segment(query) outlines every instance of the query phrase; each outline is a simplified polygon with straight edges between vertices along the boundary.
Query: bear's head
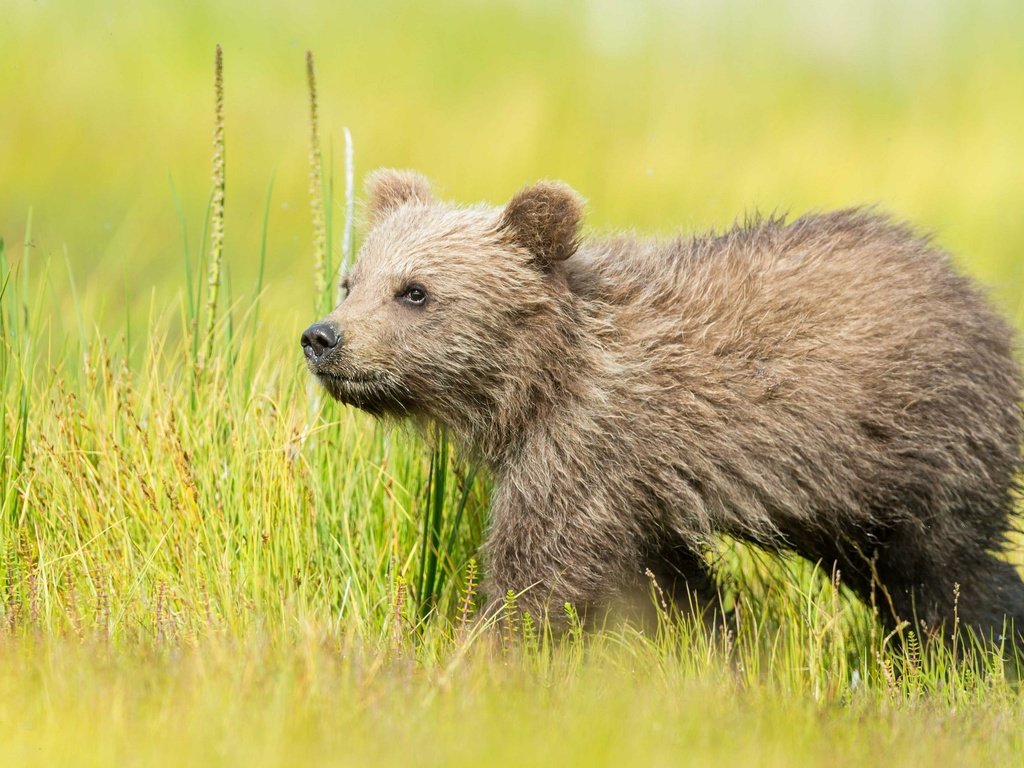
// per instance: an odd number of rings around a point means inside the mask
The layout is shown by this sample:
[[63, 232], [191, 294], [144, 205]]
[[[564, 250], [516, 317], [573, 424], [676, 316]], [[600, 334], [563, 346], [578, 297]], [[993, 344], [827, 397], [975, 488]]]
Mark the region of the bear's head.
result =
[[368, 182], [368, 233], [356, 261], [343, 280], [343, 301], [325, 318], [302, 334], [302, 344], [308, 367], [333, 397], [375, 414], [423, 416], [449, 423], [500, 407], [523, 408], [565, 340], [571, 299], [562, 262], [576, 251], [583, 208], [581, 197], [563, 183], [543, 182], [523, 189], [505, 207], [459, 206], [436, 200], [426, 179], [412, 172], [382, 170], [371, 175]]

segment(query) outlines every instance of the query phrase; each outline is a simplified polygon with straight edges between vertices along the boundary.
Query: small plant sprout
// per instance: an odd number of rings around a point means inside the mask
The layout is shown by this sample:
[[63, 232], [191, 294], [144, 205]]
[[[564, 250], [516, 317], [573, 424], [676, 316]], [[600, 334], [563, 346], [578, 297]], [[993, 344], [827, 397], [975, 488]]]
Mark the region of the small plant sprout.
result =
[[222, 48], [218, 43], [215, 55], [215, 108], [213, 168], [212, 176], [213, 188], [211, 207], [210, 242], [210, 261], [208, 266], [207, 289], [207, 320], [205, 334], [204, 350], [199, 362], [199, 370], [202, 371], [212, 356], [217, 309], [222, 272], [226, 185], [223, 57]]
[[309, 193], [313, 224], [313, 256], [314, 290], [318, 305], [323, 300], [327, 286], [327, 243], [323, 175], [323, 161], [319, 125], [319, 111], [315, 65], [312, 51], [306, 51], [306, 69], [310, 114]]

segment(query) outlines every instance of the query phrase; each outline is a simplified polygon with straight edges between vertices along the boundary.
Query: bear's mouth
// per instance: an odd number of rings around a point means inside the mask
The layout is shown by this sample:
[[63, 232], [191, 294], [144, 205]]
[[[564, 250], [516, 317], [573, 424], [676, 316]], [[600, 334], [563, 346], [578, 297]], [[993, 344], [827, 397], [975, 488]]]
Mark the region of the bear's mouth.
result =
[[375, 375], [361, 374], [341, 374], [330, 372], [317, 371], [316, 374], [319, 378], [345, 385], [371, 385], [383, 383], [383, 377]]
[[405, 414], [408, 410], [407, 397], [402, 389], [380, 374], [350, 373], [343, 374], [324, 371], [313, 371], [321, 384], [333, 398], [346, 404], [351, 405], [374, 415], [382, 415], [386, 413]]

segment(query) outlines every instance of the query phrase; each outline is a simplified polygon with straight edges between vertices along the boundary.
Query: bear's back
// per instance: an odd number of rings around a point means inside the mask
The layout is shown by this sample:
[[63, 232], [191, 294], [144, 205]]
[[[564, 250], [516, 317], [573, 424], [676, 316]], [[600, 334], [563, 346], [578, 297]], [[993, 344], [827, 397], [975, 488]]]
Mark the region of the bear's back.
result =
[[969, 280], [954, 272], [947, 256], [914, 232], [869, 211], [851, 210], [805, 216], [788, 224], [780, 219], [755, 220], [722, 233], [659, 241], [621, 235], [587, 242], [566, 265], [569, 286], [593, 315], [610, 322], [621, 342], [633, 341], [647, 347], [679, 344], [714, 356], [771, 359], [826, 360], [839, 367], [862, 366], [883, 370], [910, 349], [919, 362], [933, 358], [948, 366], [951, 354], [969, 357], [972, 347], [995, 345], [1009, 352], [1013, 333]]

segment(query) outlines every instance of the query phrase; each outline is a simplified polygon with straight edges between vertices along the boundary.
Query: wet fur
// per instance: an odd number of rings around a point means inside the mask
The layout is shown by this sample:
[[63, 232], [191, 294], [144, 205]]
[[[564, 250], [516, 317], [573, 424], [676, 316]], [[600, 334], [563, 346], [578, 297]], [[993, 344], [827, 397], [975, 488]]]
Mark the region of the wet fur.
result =
[[[353, 293], [328, 318], [346, 339], [338, 353], [313, 371], [343, 377], [326, 385], [334, 396], [373, 411], [445, 424], [465, 450], [485, 461], [496, 479], [486, 545], [487, 593], [498, 600], [509, 590], [522, 593], [519, 605], [537, 615], [571, 601], [582, 611], [613, 603], [649, 569], [678, 594], [686, 587], [712, 601], [713, 585], [702, 554], [713, 537], [723, 533], [771, 550], [792, 550], [840, 576], [864, 600], [874, 598], [888, 624], [917, 619], [930, 628], [952, 625], [956, 588], [958, 621], [986, 635], [1000, 635], [1005, 619], [1024, 630], [1024, 585], [1015, 569], [998, 556], [1010, 528], [1022, 443], [1021, 378], [1010, 328], [969, 280], [953, 271], [947, 255], [910, 229], [864, 209], [748, 222], [723, 233], [665, 240], [627, 236], [579, 238], [582, 202], [570, 188], [552, 182], [525, 189], [505, 209], [434, 202], [422, 177], [387, 170], [370, 179], [372, 229], [350, 277]], [[393, 302], [400, 285], [412, 279], [426, 285], [432, 300], [415, 315]], [[382, 381], [376, 399], [365, 394], [366, 381]]]

